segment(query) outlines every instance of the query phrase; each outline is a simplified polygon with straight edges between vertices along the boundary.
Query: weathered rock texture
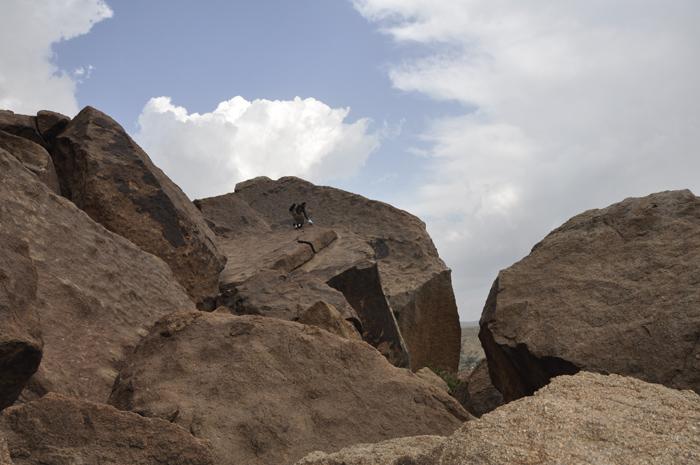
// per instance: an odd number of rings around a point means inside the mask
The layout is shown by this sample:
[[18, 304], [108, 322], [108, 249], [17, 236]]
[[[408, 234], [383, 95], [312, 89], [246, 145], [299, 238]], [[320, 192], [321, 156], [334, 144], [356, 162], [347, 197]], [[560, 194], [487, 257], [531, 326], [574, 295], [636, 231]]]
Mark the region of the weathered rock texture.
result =
[[602, 464], [631, 465], [690, 465], [700, 463], [700, 397], [692, 391], [680, 391], [626, 377], [582, 372], [574, 376], [557, 377], [534, 395], [505, 405], [475, 421], [466, 423], [440, 446], [427, 453], [425, 458], [417, 460], [418, 464], [443, 465], [479, 464], [500, 465], [525, 464], [556, 464], [579, 465]]
[[55, 193], [60, 193], [58, 178], [50, 155], [43, 147], [27, 139], [0, 130], [0, 148], [5, 150], [19, 160], [25, 167], [31, 171]]
[[417, 371], [416, 370], [416, 375], [425, 381], [446, 392], [450, 389], [446, 381], [430, 369], [428, 367], [424, 367]]
[[224, 259], [218, 252], [211, 232], [198, 211], [181, 190], [155, 166], [147, 155], [113, 119], [93, 108], [85, 107], [56, 138], [52, 153], [61, 184], [62, 193], [95, 220], [110, 230], [130, 240], [143, 249], [161, 258], [169, 265], [180, 282], [194, 299], [199, 301], [218, 293], [218, 273], [223, 269]]
[[[681, 391], [627, 377], [581, 372], [573, 376], [559, 376], [534, 395], [511, 402], [476, 420], [467, 422], [451, 436], [442, 439], [403, 438], [399, 441], [350, 447], [333, 454], [312, 453], [296, 465], [362, 465], [366, 464], [407, 465], [512, 465], [516, 464], [569, 465], [611, 464], [620, 465], [694, 465], [700, 462], [700, 396], [690, 390]], [[406, 445], [410, 453], [400, 457], [402, 445]]]
[[414, 436], [388, 440], [373, 444], [360, 444], [351, 446], [334, 453], [314, 452], [308, 455], [294, 465], [399, 465], [415, 463], [416, 459], [443, 442], [445, 438], [441, 436]]
[[[76, 465], [80, 464], [109, 465], [214, 465], [208, 445], [177, 426], [163, 420], [147, 418], [128, 412], [119, 411], [110, 406], [73, 399], [56, 394], [49, 394], [42, 399], [19, 406], [6, 409], [0, 417], [0, 437], [6, 441], [10, 464], [19, 465]], [[2, 448], [0, 444], [0, 463], [2, 463]]]
[[[338, 237], [323, 248], [295, 262], [296, 270], [314, 274], [317, 278], [328, 281], [361, 263], [376, 262], [380, 287], [394, 313], [401, 334], [410, 354], [411, 368], [418, 369], [427, 365], [449, 371], [456, 371], [459, 357], [460, 331], [457, 311], [451, 284], [450, 272], [441, 260], [421, 221], [412, 215], [383, 203], [369, 200], [363, 197], [328, 187], [317, 186], [297, 178], [287, 177], [275, 181], [263, 177], [237, 184], [235, 193], [196, 201], [217, 236], [221, 249], [229, 258], [229, 265], [222, 275], [222, 285], [229, 283], [236, 286], [257, 273], [260, 269], [251, 269], [251, 263], [260, 263], [260, 258], [272, 253], [283, 244], [296, 241], [299, 232], [292, 229], [288, 208], [292, 203], [306, 201], [315, 224], [303, 228], [301, 235], [320, 228], [331, 229]], [[392, 333], [389, 327], [382, 327], [373, 332]], [[363, 323], [364, 332], [372, 332], [371, 325]], [[398, 339], [386, 343], [397, 345]], [[380, 320], [388, 321], [385, 314]], [[381, 308], [375, 311], [382, 315]]]
[[41, 337], [40, 326], [35, 310], [32, 306], [37, 290], [37, 273], [29, 254], [29, 249], [26, 243], [16, 237], [0, 232], [0, 410], [12, 404], [17, 398], [27, 382], [37, 369], [41, 360], [43, 344]]
[[54, 194], [12, 156], [0, 149], [0, 237], [22, 238], [26, 245], [16, 246], [10, 241], [0, 242], [0, 256], [15, 253], [19, 262], [11, 271], [9, 281], [19, 283], [5, 288], [14, 311], [19, 311], [22, 296], [32, 293], [22, 288], [36, 280], [36, 295], [30, 303], [31, 311], [38, 314], [44, 345], [43, 359], [28, 388], [36, 395], [54, 391], [90, 400], [106, 401], [124, 354], [156, 319], [175, 310], [195, 310], [194, 305], [164, 262], [142, 250], [129, 241], [108, 231], [93, 221], [68, 200]]
[[356, 329], [350, 322], [346, 321], [334, 306], [322, 301], [318, 301], [304, 311], [298, 321], [299, 323], [316, 326], [320, 328], [342, 337], [355, 340], [362, 340], [361, 336]]
[[529, 394], [547, 383], [552, 376], [580, 370], [618, 373], [677, 388], [700, 390], [700, 231], [700, 199], [687, 190], [660, 193], [641, 198], [631, 198], [601, 210], [590, 210], [571, 219], [535, 246], [529, 256], [500, 273], [493, 286], [482, 315], [480, 337], [488, 359], [492, 379], [507, 401]]
[[493, 410], [503, 404], [503, 396], [492, 383], [489, 373], [487, 360], [483, 359], [476, 367], [462, 379], [451, 394], [459, 401], [462, 406], [472, 414], [479, 417], [488, 412]]
[[23, 138], [45, 147], [47, 146], [37, 127], [36, 117], [27, 115], [17, 114], [8, 110], [0, 110], [0, 130]]
[[168, 419], [182, 426], [198, 437], [210, 440], [219, 464], [288, 464], [315, 450], [330, 451], [356, 443], [373, 442], [407, 435], [448, 434], [468, 418], [468, 414], [447, 394], [425, 383], [409, 372], [392, 366], [374, 349], [364, 342], [345, 339], [314, 327], [272, 318], [201, 312], [171, 315], [160, 321], [135, 349], [120, 374], [110, 400], [113, 405], [145, 415]]

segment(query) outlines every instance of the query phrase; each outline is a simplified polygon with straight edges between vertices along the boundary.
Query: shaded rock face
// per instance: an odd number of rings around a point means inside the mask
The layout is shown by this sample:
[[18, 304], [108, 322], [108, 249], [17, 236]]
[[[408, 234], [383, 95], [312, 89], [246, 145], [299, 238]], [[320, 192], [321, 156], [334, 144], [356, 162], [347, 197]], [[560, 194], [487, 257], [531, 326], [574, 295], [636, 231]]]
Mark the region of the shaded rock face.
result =
[[109, 403], [147, 416], [164, 418], [180, 425], [198, 437], [210, 440], [219, 464], [274, 464], [291, 463], [314, 450], [329, 451], [357, 443], [378, 441], [402, 436], [426, 434], [449, 434], [469, 416], [448, 394], [423, 382], [410, 372], [392, 366], [374, 349], [364, 342], [345, 339], [314, 327], [272, 318], [201, 312], [171, 315], [159, 322], [134, 350], [115, 384]]
[[72, 120], [56, 138], [52, 153], [61, 184], [62, 193], [95, 220], [110, 230], [130, 240], [143, 249], [163, 259], [193, 299], [199, 301], [218, 293], [218, 276], [224, 265], [224, 258], [218, 252], [213, 240], [213, 235], [196, 209], [182, 191], [157, 168], [143, 151], [113, 119], [93, 108], [87, 106]]
[[393, 364], [400, 367], [410, 367], [409, 355], [392, 311], [383, 292], [376, 263], [356, 265], [333, 278], [327, 282], [332, 287], [342, 292], [346, 299], [356, 310], [363, 327], [363, 339], [375, 347]]
[[445, 438], [441, 436], [413, 436], [388, 440], [373, 444], [362, 444], [354, 445], [333, 453], [312, 452], [294, 465], [399, 465], [412, 463], [431, 449], [441, 444]]
[[[166, 421], [147, 418], [128, 412], [123, 412], [106, 405], [83, 401], [55, 394], [49, 394], [42, 399], [19, 406], [6, 409], [0, 417], [0, 435], [6, 443], [6, 463], [17, 465], [61, 465], [66, 464], [135, 465], [214, 465], [209, 447], [180, 428]], [[2, 449], [0, 445], [0, 464], [2, 457]]]
[[700, 463], [700, 436], [697, 431], [700, 424], [700, 397], [692, 391], [680, 391], [616, 375], [604, 375], [582, 372], [574, 376], [559, 376], [531, 397], [527, 397], [503, 406], [475, 421], [467, 422], [441, 445], [426, 453], [424, 458], [409, 463], [424, 465], [458, 465], [472, 463], [495, 465], [510, 465], [519, 463], [586, 465], [599, 463], [664, 465], [668, 464], [687, 465]]
[[29, 254], [29, 249], [26, 243], [17, 238], [0, 232], [0, 410], [12, 404], [17, 398], [27, 382], [37, 369], [41, 360], [43, 344], [41, 337], [40, 325], [32, 303], [36, 297], [37, 285], [37, 273]]
[[478, 417], [497, 408], [504, 403], [502, 394], [496, 388], [492, 383], [486, 359], [482, 359], [474, 369], [463, 379], [460, 382], [452, 394], [468, 412]]
[[[2, 274], [2, 285], [12, 312], [19, 312], [23, 302], [31, 298], [31, 282], [36, 282], [36, 294], [30, 303], [30, 310], [38, 315], [44, 348], [41, 364], [22, 395], [27, 398], [53, 391], [102, 402], [107, 399], [124, 355], [155, 320], [174, 310], [195, 310], [194, 305], [164, 262], [142, 250], [129, 241], [108, 231], [93, 221], [68, 200], [54, 194], [12, 156], [0, 149], [0, 237], [21, 238], [25, 245], [18, 245], [9, 240], [0, 241], [0, 258], [14, 260]], [[4, 320], [1, 332], [8, 328]]]
[[60, 191], [58, 178], [50, 155], [43, 147], [27, 139], [0, 130], [0, 148], [5, 150], [19, 160], [25, 167], [31, 171], [53, 192], [58, 194]]
[[[317, 186], [297, 178], [287, 177], [275, 181], [262, 177], [237, 184], [235, 194], [196, 201], [210, 225], [217, 233], [220, 246], [233, 265], [226, 281], [241, 283], [241, 277], [248, 279], [253, 273], [244, 264], [255, 262], [274, 249], [273, 245], [295, 235], [288, 209], [291, 204], [306, 200], [314, 225], [306, 225], [301, 233], [322, 228], [333, 230], [338, 238], [313, 255], [296, 269], [314, 274], [317, 278], [328, 281], [361, 263], [376, 262], [382, 290], [394, 314], [401, 334], [410, 354], [411, 367], [417, 369], [427, 365], [449, 371], [456, 371], [459, 358], [460, 330], [449, 271], [440, 259], [423, 223], [416, 217], [383, 203], [328, 187]], [[368, 332], [368, 325], [363, 321], [363, 329]]]
[[631, 198], [601, 210], [590, 210], [571, 219], [535, 246], [529, 256], [500, 273], [493, 286], [482, 315], [480, 337], [486, 353], [493, 382], [508, 401], [529, 394], [548, 382], [552, 376], [583, 370], [623, 374], [672, 387], [700, 391], [700, 210], [700, 199], [687, 190], [660, 193], [641, 198]]

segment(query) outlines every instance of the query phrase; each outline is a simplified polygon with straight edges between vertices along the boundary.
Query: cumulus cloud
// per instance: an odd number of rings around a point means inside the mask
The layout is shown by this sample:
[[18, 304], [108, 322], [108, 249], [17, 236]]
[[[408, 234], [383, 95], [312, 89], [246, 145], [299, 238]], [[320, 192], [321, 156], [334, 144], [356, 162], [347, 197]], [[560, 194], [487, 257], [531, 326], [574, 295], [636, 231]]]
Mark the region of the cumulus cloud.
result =
[[495, 273], [528, 253], [530, 247], [554, 227], [580, 211], [609, 204], [629, 196], [638, 196], [665, 189], [690, 188], [700, 195], [700, 106], [700, 64], [696, 58], [700, 53], [700, 4], [689, 0], [666, 2], [653, 0], [528, 2], [513, 0], [355, 0], [356, 9], [398, 42], [425, 44], [430, 52], [419, 58], [391, 66], [389, 73], [394, 87], [409, 92], [419, 92], [437, 99], [463, 103], [465, 115], [435, 120], [422, 137], [429, 142], [430, 174], [416, 196], [405, 203], [426, 219], [440, 251], [454, 271], [454, 280], [463, 319], [477, 319]]
[[295, 175], [311, 180], [332, 180], [352, 175], [364, 164], [367, 158], [380, 144], [380, 134], [369, 130], [370, 120], [363, 118], [351, 123], [347, 122], [349, 108], [332, 108], [322, 102], [312, 98], [275, 101], [260, 99], [250, 101], [238, 96], [220, 103], [211, 113], [189, 113], [187, 109], [173, 104], [169, 97], [152, 98], [145, 106], [139, 118], [140, 128], [136, 138], [157, 164], [194, 199], [231, 192], [237, 182], [262, 175], [274, 178], [286, 175]]
[[51, 47], [55, 43], [88, 33], [94, 24], [113, 15], [111, 10], [103, 0], [3, 0], [0, 15], [0, 68], [0, 108], [7, 109], [22, 113], [34, 113], [41, 109], [49, 109], [72, 115], [77, 112], [78, 106], [75, 96], [76, 79], [71, 74], [56, 67]]

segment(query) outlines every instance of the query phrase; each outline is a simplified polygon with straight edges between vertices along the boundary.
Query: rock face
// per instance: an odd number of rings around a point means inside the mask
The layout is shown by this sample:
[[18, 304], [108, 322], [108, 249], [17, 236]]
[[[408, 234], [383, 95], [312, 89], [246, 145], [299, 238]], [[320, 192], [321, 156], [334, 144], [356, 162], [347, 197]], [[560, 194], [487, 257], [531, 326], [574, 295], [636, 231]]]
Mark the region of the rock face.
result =
[[7, 110], [0, 110], [0, 130], [23, 138], [45, 147], [46, 147], [46, 143], [39, 132], [36, 121], [36, 117], [27, 115], [15, 114], [14, 112]]
[[312, 452], [294, 465], [399, 465], [412, 463], [426, 452], [441, 444], [445, 438], [441, 436], [416, 436], [388, 440], [373, 444], [362, 444], [354, 445], [333, 453]]
[[17, 158], [25, 167], [31, 171], [53, 192], [58, 194], [60, 191], [58, 178], [50, 155], [43, 147], [27, 139], [0, 130], [0, 149], [4, 149], [9, 153]]
[[[287, 177], [275, 181], [263, 177], [237, 184], [235, 193], [196, 201], [212, 229], [216, 231], [220, 246], [232, 265], [222, 274], [222, 284], [238, 285], [259, 271], [250, 269], [249, 263], [259, 263], [261, 258], [299, 233], [291, 228], [290, 204], [306, 201], [315, 224], [303, 228], [302, 234], [320, 228], [331, 229], [337, 236], [336, 240], [296, 263], [296, 270], [309, 273], [326, 282], [362, 263], [377, 263], [379, 286], [393, 315], [384, 314], [383, 306], [376, 311], [383, 322], [395, 317], [402, 341], [408, 349], [412, 369], [428, 366], [454, 372], [459, 361], [460, 331], [457, 310], [451, 285], [450, 273], [440, 258], [421, 221], [412, 215], [383, 203], [328, 187], [317, 186], [297, 178]], [[363, 331], [379, 333], [383, 328], [373, 328], [363, 321]], [[399, 341], [395, 338], [386, 343], [398, 347]], [[394, 357], [406, 361], [408, 357]]]
[[487, 360], [483, 359], [479, 363], [458, 385], [452, 394], [468, 412], [478, 417], [497, 408], [504, 403], [502, 394], [493, 385], [489, 373]]
[[[0, 410], [12, 404], [17, 398], [27, 382], [39, 366], [42, 354], [43, 342], [41, 338], [40, 325], [32, 303], [36, 297], [37, 287], [37, 273], [29, 254], [29, 249], [26, 243], [15, 237], [0, 232], [0, 406]], [[4, 155], [0, 150], [0, 156]]]
[[314, 450], [329, 451], [357, 443], [378, 441], [402, 436], [426, 434], [449, 434], [469, 416], [448, 394], [421, 381], [408, 371], [391, 366], [379, 353], [364, 342], [345, 339], [314, 327], [272, 318], [200, 312], [172, 315], [163, 319], [135, 349], [119, 376], [110, 400], [112, 405], [148, 416], [169, 419], [201, 438], [210, 439], [218, 464], [289, 464]]
[[[110, 406], [73, 399], [56, 394], [49, 394], [39, 400], [5, 410], [0, 418], [0, 437], [5, 439], [7, 447], [5, 456], [8, 464], [27, 465], [96, 464], [105, 465], [214, 465], [208, 446], [180, 428], [160, 419], [150, 419], [128, 412], [121, 412]], [[0, 463], [2, 463], [2, 447], [0, 443]]]
[[335, 307], [320, 300], [305, 310], [301, 315], [298, 322], [303, 324], [316, 326], [327, 331], [344, 338], [356, 340], [361, 340], [361, 336], [352, 324], [345, 320]]
[[532, 464], [565, 464], [569, 465], [610, 464], [688, 465], [700, 463], [700, 397], [692, 391], [677, 391], [666, 387], [616, 375], [604, 375], [582, 372], [574, 376], [559, 376], [531, 397], [524, 398], [501, 407], [478, 420], [466, 423], [440, 446], [427, 453], [425, 457], [414, 462], [423, 465], [456, 465], [476, 463], [493, 465]]
[[507, 401], [533, 393], [553, 376], [583, 370], [623, 374], [672, 387], [700, 391], [700, 214], [700, 199], [687, 190], [660, 193], [641, 198], [631, 198], [601, 210], [590, 210], [571, 219], [535, 246], [529, 256], [500, 273], [493, 286], [482, 315], [480, 337], [488, 359], [492, 379]]
[[[409, 438], [370, 445], [351, 447], [332, 454], [311, 453], [296, 465], [463, 465], [468, 464], [491, 465], [534, 464], [551, 465], [579, 465], [602, 464], [629, 465], [694, 465], [700, 462], [700, 396], [691, 391], [680, 391], [626, 377], [581, 372], [573, 376], [560, 376], [532, 396], [509, 403], [476, 420], [467, 422], [448, 438]], [[404, 445], [410, 453], [400, 456]]]
[[62, 193], [95, 220], [110, 230], [130, 240], [143, 249], [161, 258], [169, 265], [180, 282], [194, 299], [199, 301], [218, 293], [218, 276], [224, 265], [224, 258], [218, 252], [213, 240], [213, 235], [197, 210], [177, 186], [154, 165], [146, 154], [115, 121], [94, 108], [86, 107], [74, 118], [56, 138], [52, 153], [61, 184]]
[[427, 367], [424, 367], [417, 371], [415, 374], [425, 381], [448, 393], [449, 387], [446, 381]]
[[[6, 271], [0, 271], [2, 290], [9, 300], [10, 312], [20, 313], [23, 302], [29, 301], [30, 311], [37, 313], [44, 342], [44, 352], [40, 367], [30, 382], [27, 398], [53, 391], [95, 401], [105, 401], [108, 397], [123, 356], [150, 324], [167, 313], [177, 310], [195, 310], [194, 306], [165, 263], [140, 249], [131, 242], [104, 229], [64, 198], [54, 194], [12, 156], [0, 149], [0, 238], [22, 238], [23, 245], [7, 240], [0, 242], [0, 258], [14, 262]], [[0, 334], [12, 327], [3, 320]], [[33, 282], [36, 287], [36, 295], [30, 300]]]

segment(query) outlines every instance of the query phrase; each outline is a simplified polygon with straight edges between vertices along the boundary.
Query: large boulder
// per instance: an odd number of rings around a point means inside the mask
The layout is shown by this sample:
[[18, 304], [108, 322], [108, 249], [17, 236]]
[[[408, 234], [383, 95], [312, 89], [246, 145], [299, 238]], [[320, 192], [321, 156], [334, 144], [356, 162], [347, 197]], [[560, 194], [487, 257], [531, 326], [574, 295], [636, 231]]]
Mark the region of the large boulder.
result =
[[[152, 323], [167, 313], [177, 310], [197, 310], [164, 262], [96, 223], [69, 201], [53, 193], [10, 154], [0, 150], [0, 238], [21, 238], [25, 245], [17, 244], [9, 239], [0, 241], [0, 257], [9, 257], [8, 267], [3, 273], [2, 285], [9, 301], [10, 311], [19, 313], [23, 302], [30, 300], [32, 283], [36, 285], [36, 294], [30, 303], [31, 311], [37, 313], [44, 342], [44, 352], [40, 367], [30, 382], [26, 398], [54, 391], [90, 400], [103, 401], [107, 399], [123, 357]], [[0, 333], [11, 326], [3, 320]]]
[[43, 344], [41, 337], [40, 324], [35, 310], [32, 306], [37, 290], [37, 273], [29, 253], [29, 246], [19, 238], [0, 232], [0, 410], [12, 404], [17, 398], [27, 382], [37, 369], [41, 360]]
[[9, 110], [0, 110], [0, 130], [23, 138], [45, 147], [47, 146], [37, 127], [36, 116], [17, 114]]
[[[452, 435], [442, 439], [407, 438], [371, 445], [361, 445], [330, 454], [312, 453], [296, 464], [301, 465], [512, 465], [516, 464], [569, 465], [609, 464], [624, 465], [694, 465], [700, 462], [700, 396], [691, 391], [680, 391], [626, 377], [581, 372], [573, 376], [559, 376], [535, 394], [502, 406], [477, 420], [467, 422]], [[408, 453], [402, 456], [400, 446], [406, 444]]]
[[394, 367], [378, 352], [366, 343], [339, 337], [321, 329], [275, 318], [199, 312], [172, 315], [161, 320], [133, 351], [115, 384], [109, 403], [147, 416], [164, 418], [180, 425], [197, 436], [211, 441], [218, 463], [260, 465], [292, 463], [313, 450], [329, 451], [357, 443], [373, 442], [407, 435], [448, 434], [470, 417], [452, 397], [424, 382], [407, 370]]
[[440, 446], [427, 452], [425, 457], [416, 461], [419, 465], [455, 465], [470, 464], [507, 465], [517, 464], [576, 465], [604, 464], [691, 465], [700, 463], [700, 397], [692, 391], [680, 391], [626, 377], [582, 372], [574, 376], [560, 376], [534, 395], [505, 405], [475, 421], [466, 423]]
[[2, 442], [5, 442], [5, 457], [9, 465], [66, 465], [71, 464], [128, 465], [214, 465], [209, 446], [177, 426], [159, 419], [145, 418], [133, 413], [120, 411], [110, 406], [74, 399], [56, 394], [49, 394], [39, 400], [6, 409], [0, 417], [0, 464], [3, 457]]
[[500, 273], [493, 285], [482, 315], [480, 337], [487, 356], [492, 379], [507, 401], [530, 394], [548, 382], [551, 377], [583, 370], [627, 375], [677, 388], [700, 391], [700, 215], [700, 198], [686, 190], [659, 193], [640, 198], [630, 198], [601, 210], [590, 210], [572, 218], [535, 246], [529, 256]]
[[5, 150], [17, 158], [25, 167], [31, 171], [55, 193], [60, 193], [59, 181], [51, 157], [44, 147], [29, 140], [9, 133], [5, 131], [0, 130], [0, 148]]
[[[353, 268], [359, 263], [376, 262], [381, 289], [397, 322], [399, 331], [410, 355], [411, 367], [415, 369], [427, 366], [453, 372], [457, 369], [460, 344], [460, 329], [456, 305], [451, 285], [450, 272], [440, 258], [422, 222], [418, 218], [384, 203], [329, 187], [317, 186], [295, 177], [285, 177], [276, 181], [261, 177], [237, 184], [234, 194], [196, 201], [208, 222], [217, 233], [222, 248], [238, 269], [229, 275], [232, 282], [253, 275], [257, 271], [249, 269], [250, 263], [259, 263], [261, 258], [280, 244], [280, 238], [293, 236], [300, 233], [292, 229], [288, 208], [291, 204], [306, 201], [315, 224], [305, 227], [301, 232], [322, 228], [332, 229], [338, 238], [311, 257], [298, 268], [327, 281]], [[366, 332], [370, 325], [363, 323], [363, 328]], [[376, 310], [381, 313], [385, 307]]]
[[143, 249], [161, 258], [169, 265], [180, 282], [197, 302], [218, 293], [218, 276], [224, 265], [224, 257], [220, 255], [213, 241], [213, 235], [196, 208], [185, 195], [161, 170], [154, 166], [147, 154], [131, 139], [119, 124], [103, 113], [91, 107], [85, 107], [56, 138], [52, 153], [61, 184], [62, 193], [95, 220], [110, 230], [128, 239]]

